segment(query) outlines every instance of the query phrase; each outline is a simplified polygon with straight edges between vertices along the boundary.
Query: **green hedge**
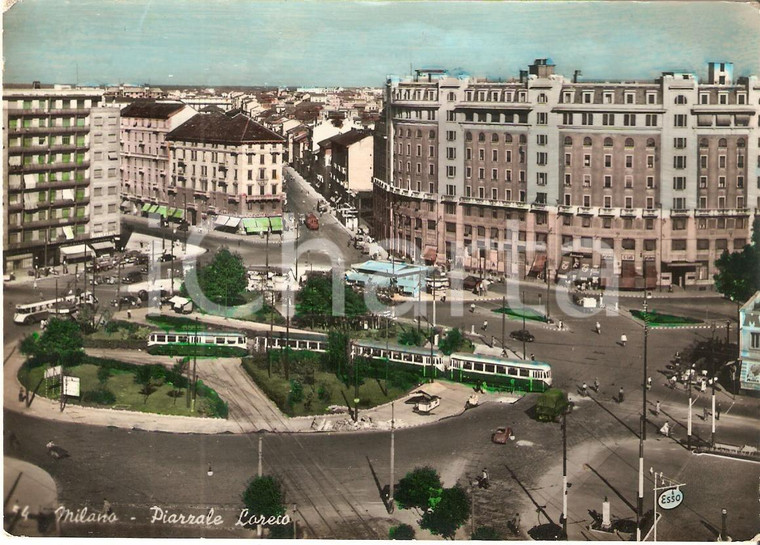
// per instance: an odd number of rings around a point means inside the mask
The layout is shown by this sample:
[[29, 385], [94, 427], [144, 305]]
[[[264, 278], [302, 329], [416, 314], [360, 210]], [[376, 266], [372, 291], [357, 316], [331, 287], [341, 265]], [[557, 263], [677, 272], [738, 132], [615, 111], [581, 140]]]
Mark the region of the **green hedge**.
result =
[[248, 351], [243, 348], [232, 346], [204, 345], [156, 345], [148, 348], [147, 352], [152, 355], [181, 356], [214, 357], [242, 357], [248, 355]]
[[147, 344], [145, 340], [135, 339], [96, 339], [85, 337], [83, 340], [83, 346], [86, 348], [120, 349], [128, 350], [145, 349]]
[[116, 398], [113, 392], [107, 389], [86, 391], [82, 393], [81, 400], [84, 403], [91, 403], [101, 405], [111, 405], [116, 402]]
[[203, 383], [202, 380], [198, 380], [197, 385], [197, 395], [205, 399], [206, 403], [206, 408], [204, 411], [209, 417], [226, 418], [228, 417], [229, 409], [228, 404], [221, 399], [216, 391], [210, 388]]
[[209, 330], [208, 324], [198, 322], [191, 318], [176, 316], [150, 314], [146, 316], [146, 320], [160, 328], [165, 329], [193, 330], [197, 324], [200, 329], [204, 331]]
[[661, 314], [654, 310], [645, 313], [645, 312], [638, 310], [631, 310], [631, 315], [651, 325], [670, 325], [693, 324], [703, 323], [703, 320], [667, 314]]
[[264, 380], [268, 372], [268, 363], [265, 361], [258, 363], [250, 356], [241, 359], [242, 365], [244, 369], [260, 389], [279, 407], [287, 407], [287, 396], [278, 391], [272, 386], [273, 382], [268, 380]]

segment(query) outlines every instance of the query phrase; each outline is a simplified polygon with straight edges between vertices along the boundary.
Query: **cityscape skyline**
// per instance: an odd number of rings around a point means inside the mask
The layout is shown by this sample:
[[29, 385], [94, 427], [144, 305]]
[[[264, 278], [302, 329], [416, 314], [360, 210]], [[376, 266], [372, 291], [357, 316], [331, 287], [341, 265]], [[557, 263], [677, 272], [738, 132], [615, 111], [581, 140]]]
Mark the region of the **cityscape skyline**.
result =
[[[141, 0], [101, 3], [88, 0], [74, 4], [28, 0], [15, 5], [4, 14], [5, 83], [43, 81], [48, 83], [186, 85], [209, 86], [227, 85], [380, 86], [387, 75], [403, 75], [412, 68], [443, 68], [479, 76], [506, 79], [519, 76], [517, 71], [535, 58], [552, 57], [561, 74], [581, 70], [585, 79], [652, 79], [664, 71], [701, 72], [708, 61], [732, 60], [738, 76], [760, 72], [760, 21], [755, 6], [709, 2], [690, 4], [687, 11], [680, 2], [644, 3], [542, 3], [447, 2], [435, 6], [436, 21], [430, 20], [431, 2], [361, 2], [342, 4], [339, 10], [330, 2], [266, 2], [230, 1], [213, 7], [183, 0], [155, 4]], [[56, 30], [76, 39], [58, 40]], [[33, 25], [37, 32], [24, 32]]]

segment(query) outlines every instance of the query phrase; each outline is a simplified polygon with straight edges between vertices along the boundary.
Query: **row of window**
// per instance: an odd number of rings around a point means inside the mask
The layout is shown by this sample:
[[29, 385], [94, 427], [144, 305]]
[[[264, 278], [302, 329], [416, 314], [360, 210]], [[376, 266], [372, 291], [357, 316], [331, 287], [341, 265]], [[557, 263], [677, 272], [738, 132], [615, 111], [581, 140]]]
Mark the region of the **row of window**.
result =
[[44, 128], [67, 127], [87, 127], [87, 117], [62, 117], [48, 119], [47, 117], [35, 118], [37, 117], [26, 117], [22, 118], [10, 118], [8, 122], [11, 130], [19, 128]]
[[21, 136], [11, 137], [8, 140], [9, 147], [32, 147], [47, 146], [68, 146], [75, 145], [78, 147], [85, 147], [89, 145], [88, 140], [85, 135], [78, 135], [74, 138], [70, 135], [52, 135], [48, 136], [44, 135], [42, 136], [26, 136], [22, 138]]
[[79, 109], [90, 108], [97, 104], [97, 98], [94, 102], [91, 98], [83, 99], [75, 99], [63, 98], [59, 99], [51, 98], [42, 98], [40, 99], [26, 99], [8, 100], [8, 109], [13, 110], [14, 108], [27, 110], [36, 109]]
[[[10, 244], [15, 244], [21, 242], [50, 241], [54, 241], [66, 236], [65, 231], [61, 228], [53, 228], [43, 229], [25, 229], [23, 233], [15, 232], [8, 233], [8, 239]], [[86, 232], [86, 225], [82, 224], [71, 226], [73, 235], [84, 235]], [[116, 230], [116, 224], [114, 221], [112, 229]]]

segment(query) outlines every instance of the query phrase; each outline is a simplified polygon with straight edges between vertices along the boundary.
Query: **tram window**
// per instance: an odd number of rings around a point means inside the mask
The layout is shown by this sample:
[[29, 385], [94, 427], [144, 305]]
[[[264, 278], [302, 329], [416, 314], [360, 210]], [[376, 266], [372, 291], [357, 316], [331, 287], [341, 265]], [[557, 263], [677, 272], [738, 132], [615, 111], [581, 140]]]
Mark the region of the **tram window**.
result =
[[206, 343], [209, 344], [213, 344], [214, 342], [214, 338], [212, 337], [206, 337], [205, 340]]
[[477, 371], [483, 371], [483, 364], [479, 363], [474, 363], [474, 370]]
[[241, 344], [245, 344], [245, 338], [243, 337], [238, 337], [238, 342]]
[[167, 338], [167, 342], [176, 342], [176, 336], [174, 335], [169, 335]]
[[236, 344], [236, 342], [234, 338], [231, 338], [227, 339], [227, 344]]
[[520, 376], [524, 377], [528, 377], [529, 375], [529, 370], [527, 369], [520, 369]]
[[224, 344], [224, 338], [222, 337], [217, 337], [216, 340], [216, 344]]
[[414, 362], [419, 363], [424, 362], [423, 357], [422, 357], [418, 355], [414, 355]]
[[157, 335], [156, 337], [156, 341], [159, 342], [165, 342], [166, 340], [166, 336], [164, 335]]
[[509, 367], [508, 370], [508, 374], [513, 376], [517, 376], [518, 374], [517, 369], [513, 367]]
[[492, 373], [494, 372], [494, 365], [490, 364], [486, 364], [485, 367], [485, 372]]
[[188, 341], [188, 340], [187, 336], [178, 336], [178, 342], [183, 343], [187, 343]]
[[504, 374], [505, 370], [504, 366], [502, 365], [497, 364], [496, 366], [495, 364], [495, 371], [493, 371], [497, 374]]

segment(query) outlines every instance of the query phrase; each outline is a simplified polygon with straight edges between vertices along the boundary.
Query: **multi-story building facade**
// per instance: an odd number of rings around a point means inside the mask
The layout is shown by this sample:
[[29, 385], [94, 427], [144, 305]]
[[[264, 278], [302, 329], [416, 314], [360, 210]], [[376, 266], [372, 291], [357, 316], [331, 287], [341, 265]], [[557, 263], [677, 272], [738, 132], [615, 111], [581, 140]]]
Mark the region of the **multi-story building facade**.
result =
[[71, 262], [93, 255], [94, 250], [107, 250], [114, 247], [114, 238], [120, 234], [119, 209], [119, 109], [103, 106], [103, 90], [62, 88], [49, 89], [36, 86], [30, 89], [8, 88], [4, 89], [4, 171], [3, 182], [4, 260], [6, 272]]
[[198, 224], [209, 215], [224, 216], [236, 218], [281, 216], [284, 198], [282, 169], [285, 139], [238, 110], [224, 113], [218, 112], [199, 113], [166, 135], [170, 150], [172, 174], [166, 189], [165, 205], [186, 211], [187, 220], [192, 224]]
[[358, 219], [362, 217], [371, 221], [372, 209], [373, 174], [374, 162], [373, 158], [374, 140], [372, 132], [353, 129], [345, 133], [336, 135], [330, 138], [331, 156], [329, 192], [340, 198], [342, 205], [338, 207], [339, 219], [343, 224], [352, 229], [358, 228]]
[[739, 384], [742, 389], [760, 391], [760, 292], [756, 292], [739, 310], [740, 340], [740, 367], [737, 371], [739, 375]]
[[120, 134], [121, 146], [121, 188], [122, 196], [129, 201], [124, 205], [128, 212], [134, 213], [147, 203], [159, 203], [166, 204], [168, 200], [168, 182], [171, 178], [171, 165], [169, 149], [165, 139], [167, 134], [195, 115], [196, 111], [180, 102], [135, 101], [122, 109]]
[[550, 59], [539, 59], [515, 81], [500, 82], [448, 77], [440, 71], [420, 72], [410, 81], [389, 81], [386, 90], [387, 173], [384, 179], [375, 178], [375, 225], [378, 237], [386, 237], [393, 252], [519, 278], [535, 275], [563, 278], [576, 266], [594, 279], [602, 269], [619, 278], [620, 288], [669, 285], [711, 284], [715, 260], [724, 250], [741, 249], [747, 243], [754, 214], [760, 205], [756, 166], [760, 166], [758, 120], [760, 85], [756, 76], [734, 80], [730, 63], [710, 63], [707, 83], [699, 83], [694, 74], [665, 73], [656, 82], [581, 82], [556, 75]]

